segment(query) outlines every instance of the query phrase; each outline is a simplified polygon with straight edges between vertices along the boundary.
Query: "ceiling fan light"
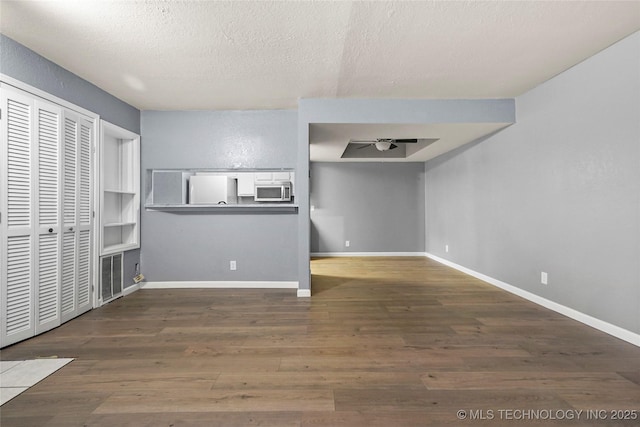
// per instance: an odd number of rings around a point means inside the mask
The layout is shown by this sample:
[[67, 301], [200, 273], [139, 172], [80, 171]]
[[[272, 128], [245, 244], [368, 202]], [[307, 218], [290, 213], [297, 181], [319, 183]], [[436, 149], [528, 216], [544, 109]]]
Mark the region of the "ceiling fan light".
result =
[[378, 151], [385, 151], [389, 150], [391, 146], [391, 142], [387, 141], [377, 141], [374, 145]]

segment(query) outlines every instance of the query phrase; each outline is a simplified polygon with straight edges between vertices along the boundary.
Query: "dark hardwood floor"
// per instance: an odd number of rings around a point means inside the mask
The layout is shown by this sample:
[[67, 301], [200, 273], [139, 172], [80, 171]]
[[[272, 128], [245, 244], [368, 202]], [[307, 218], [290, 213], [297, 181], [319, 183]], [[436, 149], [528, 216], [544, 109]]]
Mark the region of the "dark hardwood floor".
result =
[[22, 426], [367, 426], [571, 426], [640, 425], [640, 349], [425, 258], [328, 258], [313, 260], [313, 298], [297, 298], [293, 290], [143, 290], [92, 311], [45, 334], [1, 350], [2, 360], [48, 357], [72, 357], [76, 360], [0, 408], [1, 427]]

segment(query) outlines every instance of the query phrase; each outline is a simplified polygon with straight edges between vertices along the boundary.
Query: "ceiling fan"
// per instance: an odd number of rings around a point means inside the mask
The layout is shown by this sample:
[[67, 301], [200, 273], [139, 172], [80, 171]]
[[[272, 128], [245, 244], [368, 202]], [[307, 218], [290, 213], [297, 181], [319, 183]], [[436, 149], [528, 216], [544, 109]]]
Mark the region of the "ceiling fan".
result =
[[367, 148], [365, 147], [373, 146], [379, 151], [386, 151], [394, 149], [399, 146], [396, 144], [415, 143], [419, 141], [416, 139], [404, 139], [382, 138], [379, 138], [371, 140], [350, 140], [349, 143], [361, 144], [365, 144], [358, 149]]

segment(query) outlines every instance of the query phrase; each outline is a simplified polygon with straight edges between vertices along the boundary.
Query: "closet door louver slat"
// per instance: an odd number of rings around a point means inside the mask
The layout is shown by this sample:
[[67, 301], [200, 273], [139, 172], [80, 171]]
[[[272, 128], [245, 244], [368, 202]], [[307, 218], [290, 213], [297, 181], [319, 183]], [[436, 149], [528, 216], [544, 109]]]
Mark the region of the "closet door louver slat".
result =
[[7, 228], [30, 227], [32, 223], [31, 213], [32, 199], [32, 182], [31, 175], [32, 163], [31, 150], [32, 128], [32, 119], [33, 105], [9, 99], [7, 105], [7, 125], [8, 129], [7, 142]]
[[79, 219], [80, 225], [86, 226], [91, 224], [91, 174], [92, 170], [91, 165], [91, 152], [92, 130], [88, 124], [82, 123], [80, 127], [80, 151], [79, 192]]
[[[59, 247], [57, 235], [42, 235], [39, 239], [39, 250], [38, 299], [38, 324], [43, 325], [51, 322], [55, 323], [52, 327], [59, 325], [59, 278], [58, 259]], [[41, 327], [38, 332], [42, 332]]]
[[61, 290], [61, 311], [63, 316], [74, 312], [75, 306], [75, 237], [75, 233], [63, 233], [62, 252], [62, 267]]
[[77, 138], [77, 123], [66, 116], [64, 123], [64, 171], [63, 178], [64, 182], [63, 193], [63, 226], [76, 226], [76, 186], [77, 182], [76, 175], [76, 154], [77, 150], [76, 146]]
[[6, 299], [6, 320], [5, 324], [7, 337], [27, 337], [33, 334], [32, 307], [32, 266], [31, 262], [32, 256], [31, 236], [12, 236], [7, 239], [7, 261], [6, 272], [7, 276]]
[[58, 173], [59, 169], [59, 115], [54, 112], [39, 109], [38, 134], [39, 149], [38, 158], [39, 165], [38, 172], [39, 202], [38, 218], [40, 226], [57, 226], [59, 219], [59, 211], [58, 207], [59, 193], [58, 189], [59, 183]]
[[79, 314], [91, 308], [91, 260], [90, 256], [91, 250], [91, 233], [88, 229], [80, 232], [78, 249], [79, 253], [78, 266], [78, 284], [77, 293]]

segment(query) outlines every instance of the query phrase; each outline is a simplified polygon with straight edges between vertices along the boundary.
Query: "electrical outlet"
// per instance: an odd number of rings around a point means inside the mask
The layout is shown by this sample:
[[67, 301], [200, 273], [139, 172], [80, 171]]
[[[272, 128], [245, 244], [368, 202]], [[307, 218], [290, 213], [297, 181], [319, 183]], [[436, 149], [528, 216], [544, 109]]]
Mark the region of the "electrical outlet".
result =
[[237, 270], [237, 265], [235, 260], [231, 260], [230, 263], [230, 270], [233, 271]]
[[139, 275], [140, 273], [140, 268], [139, 263], [136, 263], [135, 266], [135, 271], [136, 275]]
[[541, 284], [547, 285], [548, 283], [548, 274], [545, 272], [541, 272]]
[[350, 242], [351, 241], [347, 240], [345, 242], [345, 247], [350, 247]]
[[448, 253], [449, 251], [449, 245], [445, 245], [445, 252]]

